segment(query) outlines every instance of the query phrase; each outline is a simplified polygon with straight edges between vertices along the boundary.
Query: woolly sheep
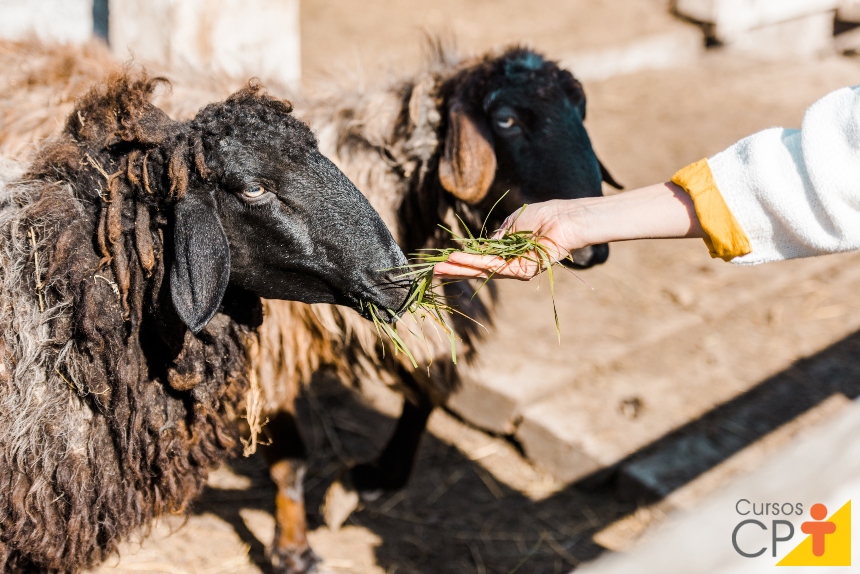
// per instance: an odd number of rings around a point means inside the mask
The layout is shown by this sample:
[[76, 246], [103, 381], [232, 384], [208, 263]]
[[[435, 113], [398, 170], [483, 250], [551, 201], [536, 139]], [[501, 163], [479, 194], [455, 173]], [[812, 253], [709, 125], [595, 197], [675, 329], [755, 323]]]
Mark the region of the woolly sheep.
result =
[[0, 572], [75, 572], [107, 557], [120, 539], [145, 534], [152, 518], [183, 511], [204, 486], [208, 470], [235, 454], [240, 442], [238, 421], [249, 386], [249, 359], [262, 317], [260, 297], [343, 304], [360, 311], [366, 302], [397, 310], [407, 296], [408, 286], [377, 270], [395, 267], [406, 261], [387, 230], [364, 198], [333, 164], [320, 155], [310, 129], [291, 115], [289, 105], [252, 84], [220, 103], [207, 105], [192, 121], [174, 122], [150, 101], [160, 80], [129, 69], [111, 77], [77, 101], [61, 135], [43, 146], [23, 176], [19, 163], [0, 161], [0, 512]]
[[[462, 231], [459, 220], [477, 232], [485, 222], [491, 230], [499, 226], [503, 217], [526, 202], [601, 195], [601, 180], [620, 188], [595, 156], [584, 126], [585, 96], [581, 86], [570, 73], [530, 49], [514, 48], [462, 61], [440, 48], [428, 69], [379, 90], [362, 93], [342, 91], [330, 97], [299, 101], [296, 112], [318, 133], [321, 149], [356, 183], [382, 217], [405, 252], [451, 245], [440, 224]], [[335, 493], [355, 490], [368, 497], [404, 487], [410, 475], [419, 441], [433, 408], [443, 404], [460, 383], [458, 368], [451, 363], [448, 342], [433, 335], [432, 328], [422, 341], [405, 329], [399, 330], [420, 362], [415, 370], [404, 355], [381, 354], [374, 330], [332, 307], [301, 308], [288, 302], [269, 301], [261, 332], [263, 353], [255, 364], [267, 395], [271, 422], [267, 432], [275, 441], [266, 450], [273, 480], [278, 485], [277, 507], [292, 509], [283, 516], [302, 517], [300, 524], [278, 522], [272, 551], [276, 562], [312, 563], [303, 528], [304, 511], [294, 494], [301, 491], [304, 451], [292, 406], [297, 389], [321, 365], [333, 367], [346, 382], [379, 379], [401, 391], [406, 398], [394, 433], [377, 459], [354, 467], [329, 492], [325, 518], [335, 528], [347, 515]], [[467, 282], [447, 286], [446, 293], [462, 312], [488, 326], [492, 322], [490, 289], [477, 298]], [[454, 316], [455, 328], [462, 339], [458, 355], [470, 361], [482, 332], [475, 324]], [[608, 247], [603, 245], [573, 253], [573, 267], [586, 268], [607, 260]], [[315, 361], [302, 354], [295, 341], [314, 340]]]
[[[457, 215], [475, 231], [486, 221], [491, 230], [499, 225], [503, 216], [527, 202], [601, 195], [601, 180], [620, 188], [594, 154], [584, 125], [586, 97], [579, 82], [568, 72], [532, 50], [516, 48], [463, 60], [436, 44], [430, 63], [421, 71], [379, 89], [360, 92], [342, 88], [327, 96], [298, 98], [296, 111], [318, 134], [321, 150], [359, 186], [407, 252], [449, 245], [439, 223], [458, 229]], [[254, 366], [263, 387], [270, 424], [265, 429], [275, 442], [264, 450], [277, 488], [277, 528], [270, 555], [278, 572], [310, 572], [317, 560], [306, 540], [301, 482], [306, 452], [294, 415], [294, 402], [301, 386], [320, 368], [333, 368], [343, 380], [352, 383], [374, 377], [400, 390], [406, 398], [397, 428], [377, 460], [351, 468], [343, 480], [346, 491], [359, 490], [365, 497], [406, 485], [421, 436], [432, 409], [443, 404], [460, 383], [458, 371], [448, 358], [448, 342], [410, 340], [408, 332], [401, 330], [422, 365], [414, 370], [403, 356], [381, 355], [376, 331], [353, 315], [334, 307], [301, 305], [280, 301], [263, 301], [265, 320], [260, 328], [261, 353]], [[491, 325], [491, 289], [472, 299], [473, 287], [463, 282], [445, 288], [463, 312], [487, 326]], [[184, 91], [166, 103], [181, 116], [194, 102], [222, 91], [228, 82], [184, 78], [176, 86]], [[473, 323], [453, 318], [462, 341], [459, 354], [469, 360], [481, 335]], [[609, 248], [603, 244], [574, 253], [572, 267], [586, 268], [606, 260]], [[21, 139], [10, 133], [5, 142], [0, 128], [0, 151]], [[326, 516], [337, 525], [347, 514]], [[0, 91], [0, 118], [7, 97]], [[90, 66], [76, 59], [76, 69], [85, 70]], [[55, 111], [32, 111], [47, 118]], [[50, 57], [41, 65], [51, 69]], [[204, 88], [189, 89], [191, 83]]]

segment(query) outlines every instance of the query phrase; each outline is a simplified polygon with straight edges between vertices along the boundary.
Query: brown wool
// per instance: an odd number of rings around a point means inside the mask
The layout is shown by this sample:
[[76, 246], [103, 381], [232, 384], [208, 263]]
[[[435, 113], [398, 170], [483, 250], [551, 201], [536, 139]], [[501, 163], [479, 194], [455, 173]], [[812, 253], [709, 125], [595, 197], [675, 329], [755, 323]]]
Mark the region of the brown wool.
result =
[[[165, 372], [159, 372], [144, 346], [152, 310], [162, 305], [165, 282], [163, 218], [150, 217], [149, 206], [167, 210], [176, 196], [170, 190], [184, 190], [192, 171], [201, 169], [186, 141], [152, 123], [142, 126], [134, 122], [153, 112], [149, 101], [155, 83], [141, 72], [117, 74], [80, 99], [62, 135], [42, 148], [38, 160], [23, 178], [7, 176], [14, 167], [0, 162], [0, 292], [10, 305], [0, 307], [0, 326], [6, 365], [17, 365], [0, 393], [0, 565], [0, 572], [75, 572], [107, 559], [121, 539], [145, 536], [154, 518], [183, 511], [204, 486], [209, 470], [240, 450], [236, 419], [248, 387], [246, 347], [254, 336], [251, 329], [219, 313], [198, 337], [179, 324], [163, 329], [168, 347], [158, 350]], [[104, 145], [117, 134], [139, 153], [115, 157]], [[141, 153], [150, 147], [127, 137], [135, 132], [171, 148], [158, 153]], [[34, 254], [39, 253], [45, 309], [40, 311]], [[108, 182], [95, 166], [113, 166]], [[171, 372], [182, 392], [167, 388]], [[171, 157], [168, 167], [156, 158]], [[36, 229], [32, 244], [27, 230]]]

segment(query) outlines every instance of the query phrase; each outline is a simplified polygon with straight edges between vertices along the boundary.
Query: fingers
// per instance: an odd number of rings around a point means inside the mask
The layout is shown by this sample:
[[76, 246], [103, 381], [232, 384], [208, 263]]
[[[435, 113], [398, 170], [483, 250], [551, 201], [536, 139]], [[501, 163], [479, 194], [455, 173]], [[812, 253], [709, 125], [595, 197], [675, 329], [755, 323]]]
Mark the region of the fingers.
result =
[[525, 281], [532, 279], [536, 274], [532, 271], [524, 271], [516, 267], [506, 266], [495, 272], [485, 269], [481, 269], [447, 263], [439, 263], [434, 269], [434, 277], [441, 279], [449, 279], [453, 280], [464, 279], [514, 279]]
[[449, 255], [448, 261], [436, 265], [434, 269], [434, 275], [438, 277], [454, 279], [455, 278], [487, 278], [505, 265], [504, 259], [498, 257], [478, 255], [456, 252]]
[[529, 280], [539, 274], [541, 270], [539, 265], [534, 262], [524, 258], [515, 259], [507, 262], [500, 257], [484, 256], [455, 252], [450, 255], [447, 262], [437, 264], [434, 269], [434, 275], [439, 278], [455, 279], [472, 278], [509, 278], [521, 280]]
[[[550, 236], [541, 233], [538, 237], [545, 251], [540, 250], [527, 256], [515, 258], [507, 261], [499, 257], [486, 256], [456, 252], [451, 254], [446, 262], [437, 264], [433, 271], [436, 277], [450, 279], [477, 278], [511, 278], [521, 280], [529, 280], [543, 272], [542, 265], [555, 262], [567, 256], [568, 252], [564, 249]], [[541, 208], [539, 203], [538, 206], [526, 206], [508, 216], [498, 230], [494, 233], [493, 238], [500, 238], [519, 229], [535, 229], [534, 234], [539, 234], [541, 227]]]
[[458, 265], [445, 262], [436, 265], [434, 269], [434, 277], [442, 279], [466, 279], [475, 278], [486, 279], [490, 275], [484, 270], [471, 267]]
[[505, 261], [502, 257], [493, 256], [472, 254], [461, 252], [453, 252], [448, 257], [447, 262], [457, 265], [489, 270], [491, 272], [501, 268], [505, 265]]
[[496, 239], [501, 238], [510, 230], [511, 232], [515, 219], [515, 214], [510, 214], [504, 221], [499, 229], [493, 234], [492, 238]]

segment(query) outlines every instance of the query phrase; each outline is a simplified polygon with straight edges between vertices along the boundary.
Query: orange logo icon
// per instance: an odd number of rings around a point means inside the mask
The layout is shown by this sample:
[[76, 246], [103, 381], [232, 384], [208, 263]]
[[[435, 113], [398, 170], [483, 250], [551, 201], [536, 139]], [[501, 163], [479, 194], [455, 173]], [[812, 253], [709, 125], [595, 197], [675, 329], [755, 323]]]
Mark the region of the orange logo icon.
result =
[[810, 514], [813, 520], [802, 523], [801, 530], [803, 533], [810, 534], [812, 538], [812, 551], [814, 556], [819, 557], [824, 555], [825, 551], [825, 536], [834, 533], [837, 527], [836, 523], [824, 520], [827, 515], [827, 507], [819, 503], [812, 506], [810, 510]]
[[851, 502], [850, 500], [827, 519], [827, 508], [822, 504], [814, 504], [810, 510], [811, 520], [801, 523], [801, 531], [809, 535], [780, 561], [776, 566], [851, 566]]

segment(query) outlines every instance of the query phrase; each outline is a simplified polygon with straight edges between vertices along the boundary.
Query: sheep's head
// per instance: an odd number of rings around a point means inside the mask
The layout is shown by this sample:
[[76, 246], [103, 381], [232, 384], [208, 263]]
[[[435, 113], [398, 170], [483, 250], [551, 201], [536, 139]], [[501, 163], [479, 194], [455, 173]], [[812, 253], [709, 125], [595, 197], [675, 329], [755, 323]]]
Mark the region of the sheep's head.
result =
[[[406, 260], [387, 228], [365, 198], [331, 161], [321, 155], [309, 127], [291, 115], [289, 104], [262, 94], [253, 84], [222, 103], [207, 105], [188, 126], [200, 141], [200, 154], [208, 172], [176, 205], [177, 250], [181, 253], [180, 235], [188, 232], [191, 246], [195, 239], [211, 241], [211, 256], [218, 270], [229, 266], [230, 282], [266, 298], [341, 304], [366, 312], [362, 303], [371, 302], [382, 308], [399, 310], [404, 303], [410, 282], [395, 280]], [[193, 289], [195, 272], [207, 277], [213, 266], [196, 271], [198, 257], [190, 252], [183, 262], [178, 253], [172, 274], [174, 302], [199, 301]], [[207, 289], [217, 282], [205, 280], [203, 298], [218, 298]], [[184, 285], [193, 286], [186, 296], [182, 291]], [[191, 282], [182, 280], [187, 272]], [[229, 256], [220, 254], [229, 247]]]
[[[191, 121], [177, 123], [148, 101], [157, 81], [124, 73], [82, 98], [66, 129], [76, 147], [67, 163], [79, 190], [98, 190], [103, 209], [97, 238], [106, 261], [111, 259], [119, 288], [124, 294], [129, 284], [129, 266], [139, 264], [148, 274], [154, 266], [152, 243], [159, 243], [163, 229], [165, 263], [169, 266], [171, 301], [183, 322], [194, 332], [201, 330], [218, 310], [229, 284], [265, 298], [343, 304], [362, 311], [366, 302], [397, 311], [403, 305], [409, 290], [408, 282], [397, 281], [394, 269], [407, 262], [382, 221], [364, 197], [332, 163], [320, 154], [308, 126], [293, 117], [289, 103], [265, 95], [254, 83], [222, 102], [208, 105]], [[126, 254], [129, 236], [137, 242], [134, 254]], [[159, 229], [150, 226], [150, 219], [163, 221]]]
[[[549, 200], [598, 196], [602, 194], [601, 180], [620, 188], [596, 157], [583, 123], [585, 116], [585, 96], [580, 83], [567, 71], [533, 51], [516, 47], [497, 57], [487, 57], [475, 64], [466, 66], [441, 86], [446, 109], [445, 141], [439, 168], [439, 178], [443, 187], [455, 197], [476, 209], [482, 219], [503, 194], [508, 193], [491, 216], [490, 227], [498, 226], [506, 215], [524, 204]], [[588, 267], [606, 261], [609, 247], [600, 245], [573, 254], [577, 267]]]

